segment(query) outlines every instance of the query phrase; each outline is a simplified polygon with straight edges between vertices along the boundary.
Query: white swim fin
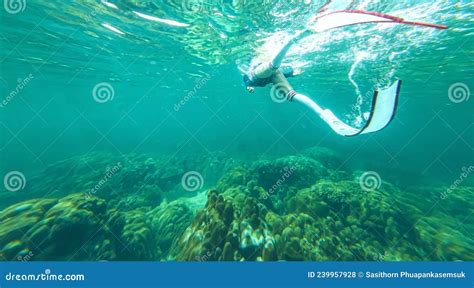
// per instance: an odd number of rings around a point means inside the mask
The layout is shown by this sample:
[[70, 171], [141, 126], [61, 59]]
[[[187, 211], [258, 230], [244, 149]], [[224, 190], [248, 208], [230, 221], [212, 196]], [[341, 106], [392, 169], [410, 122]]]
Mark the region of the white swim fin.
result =
[[369, 116], [363, 128], [355, 128], [345, 123], [336, 116], [331, 110], [322, 108], [314, 101], [310, 98], [304, 95], [295, 92], [290, 99], [290, 101], [296, 101], [308, 107], [321, 117], [337, 134], [348, 137], [363, 134], [371, 133], [379, 131], [385, 128], [394, 118], [396, 111], [402, 80], [398, 80], [385, 90], [377, 91], [374, 94]]

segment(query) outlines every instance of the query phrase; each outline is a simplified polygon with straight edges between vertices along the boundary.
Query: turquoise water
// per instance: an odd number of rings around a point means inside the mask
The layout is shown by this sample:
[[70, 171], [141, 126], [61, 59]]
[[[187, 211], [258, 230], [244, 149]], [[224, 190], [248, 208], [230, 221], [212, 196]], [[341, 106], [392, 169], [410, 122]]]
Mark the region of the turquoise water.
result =
[[[349, 139], [336, 135], [317, 117], [295, 103], [274, 103], [266, 86], [249, 95], [242, 82], [242, 73], [271, 54], [317, 15], [327, 1], [170, 1], [38, 1], [5, 1], [1, 16], [0, 173], [5, 181], [0, 187], [0, 257], [5, 260], [161, 260], [473, 260], [474, 130], [473, 103], [473, 21], [474, 5], [469, 1], [329, 1], [326, 11], [357, 9], [386, 13], [411, 20], [447, 25], [450, 29], [440, 30], [400, 25], [359, 25], [310, 36], [292, 48], [284, 62], [303, 73], [290, 80], [296, 90], [310, 96], [349, 123], [357, 126], [370, 105], [366, 93], [400, 79], [404, 80], [396, 118], [385, 131]], [[361, 180], [365, 174], [376, 184], [368, 189]]]

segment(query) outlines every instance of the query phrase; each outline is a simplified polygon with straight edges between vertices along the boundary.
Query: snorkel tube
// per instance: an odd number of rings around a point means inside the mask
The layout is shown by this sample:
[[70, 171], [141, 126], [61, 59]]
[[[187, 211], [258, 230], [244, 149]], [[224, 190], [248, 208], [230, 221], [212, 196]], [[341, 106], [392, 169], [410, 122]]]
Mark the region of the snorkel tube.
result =
[[323, 108], [309, 97], [296, 92], [279, 69], [284, 58], [292, 46], [302, 39], [315, 33], [319, 33], [334, 29], [353, 25], [369, 23], [380, 23], [399, 24], [419, 26], [437, 29], [447, 29], [447, 26], [440, 25], [421, 22], [407, 21], [402, 18], [380, 13], [358, 10], [345, 10], [328, 13], [324, 15], [315, 17], [310, 23], [306, 29], [298, 33], [279, 50], [270, 62], [261, 64], [255, 68], [248, 78], [253, 79], [261, 79], [272, 77], [272, 82], [276, 89], [286, 97], [286, 100], [298, 102], [306, 106], [314, 112], [338, 134], [344, 136], [355, 136], [361, 134], [371, 133], [382, 130], [393, 120], [396, 111], [402, 80], [397, 80], [388, 88], [380, 91], [375, 90], [372, 100], [372, 104], [369, 116], [365, 124], [362, 128], [355, 128], [341, 121], [331, 110]]

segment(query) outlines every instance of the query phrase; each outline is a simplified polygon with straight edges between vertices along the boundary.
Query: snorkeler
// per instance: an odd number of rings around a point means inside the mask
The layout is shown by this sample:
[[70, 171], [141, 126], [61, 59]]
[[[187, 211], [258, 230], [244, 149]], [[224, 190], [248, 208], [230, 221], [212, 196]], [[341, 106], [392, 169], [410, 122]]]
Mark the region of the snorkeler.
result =
[[298, 33], [287, 43], [281, 48], [271, 61], [257, 65], [253, 70], [245, 74], [243, 78], [245, 86], [249, 92], [253, 93], [255, 87], [262, 87], [272, 84], [272, 93], [275, 93], [285, 100], [298, 102], [308, 107], [314, 112], [334, 130], [338, 134], [344, 136], [354, 136], [379, 131], [386, 127], [393, 119], [396, 111], [401, 85], [401, 80], [396, 80], [389, 88], [379, 91], [375, 90], [369, 115], [365, 124], [362, 128], [355, 128], [345, 123], [335, 116], [331, 110], [322, 108], [313, 100], [309, 97], [295, 91], [286, 78], [297, 76], [291, 67], [281, 65], [286, 54], [293, 44], [310, 35], [336, 28], [365, 23], [384, 23], [401, 24], [428, 27], [438, 29], [448, 29], [445, 26], [420, 22], [405, 21], [404, 19], [384, 14], [372, 12], [356, 10], [348, 10], [346, 11], [338, 11], [329, 13], [322, 16], [317, 16], [306, 29]]

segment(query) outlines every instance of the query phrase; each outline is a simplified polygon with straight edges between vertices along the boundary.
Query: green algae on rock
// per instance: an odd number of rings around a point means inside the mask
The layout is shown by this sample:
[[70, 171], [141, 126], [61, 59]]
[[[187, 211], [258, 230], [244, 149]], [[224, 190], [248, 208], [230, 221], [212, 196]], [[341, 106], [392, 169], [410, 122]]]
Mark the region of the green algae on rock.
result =
[[243, 207], [234, 207], [231, 201], [225, 200], [223, 196], [219, 194], [215, 191], [211, 191], [208, 196], [208, 200], [205, 208], [197, 214], [193, 222], [174, 245], [177, 260], [194, 261], [216, 260], [227, 261], [254, 260], [260, 260], [264, 257], [268, 260], [275, 260], [274, 245], [274, 239], [262, 220], [265, 212], [253, 198], [246, 198]]
[[[63, 260], [216, 261], [311, 261], [357, 260], [382, 261], [415, 260], [464, 260], [474, 258], [474, 244], [468, 232], [474, 229], [472, 220], [462, 216], [474, 212], [474, 188], [470, 186], [399, 187], [385, 181], [374, 191], [364, 191], [357, 180], [362, 172], [337, 170], [342, 164], [340, 158], [327, 149], [313, 148], [299, 155], [260, 160], [246, 164], [217, 157], [176, 158], [174, 163], [164, 167], [165, 160], [147, 155], [133, 155], [114, 157], [98, 153], [61, 162], [46, 169], [44, 182], [31, 183], [30, 188], [39, 192], [27, 191], [5, 198], [4, 206], [16, 199], [16, 203], [0, 211], [0, 259]], [[191, 167], [202, 169], [205, 179], [216, 179], [214, 191], [189, 193], [181, 187], [181, 173]], [[55, 177], [54, 173], [66, 172], [67, 177]], [[46, 191], [47, 186], [56, 187], [54, 191]], [[100, 167], [96, 172], [89, 165]], [[94, 188], [96, 193], [88, 193]]]
[[[55, 259], [59, 260], [84, 259], [91, 259], [81, 248], [87, 246], [101, 228], [106, 216], [106, 208], [105, 201], [97, 198], [85, 199], [82, 194], [73, 194], [60, 200], [50, 199], [40, 199], [23, 202], [8, 208], [1, 212], [0, 218], [2, 230], [1, 241], [2, 249], [0, 253], [5, 259], [16, 259], [24, 250], [33, 251], [36, 260], [46, 260]], [[17, 244], [11, 245], [12, 240]]]
[[190, 223], [193, 216], [192, 210], [181, 201], [175, 201], [168, 204], [164, 203], [152, 210], [145, 208], [123, 211], [108, 209], [105, 200], [95, 197], [86, 197], [81, 192], [58, 199], [34, 199], [11, 206], [0, 212], [0, 255], [2, 259], [13, 260], [21, 258], [26, 252], [30, 251], [34, 254], [33, 260], [50, 260], [54, 259], [69, 260], [158, 260], [165, 259], [171, 245]]

